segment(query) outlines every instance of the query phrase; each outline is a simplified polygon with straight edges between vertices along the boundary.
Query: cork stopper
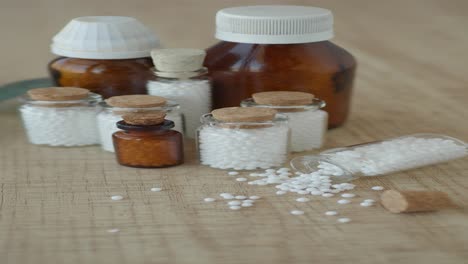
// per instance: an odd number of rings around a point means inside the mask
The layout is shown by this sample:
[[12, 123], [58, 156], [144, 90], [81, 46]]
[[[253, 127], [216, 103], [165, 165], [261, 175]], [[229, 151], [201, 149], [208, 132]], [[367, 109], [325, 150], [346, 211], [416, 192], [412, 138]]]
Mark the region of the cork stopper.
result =
[[275, 117], [277, 111], [273, 109], [264, 108], [246, 107], [228, 107], [226, 108], [216, 109], [211, 112], [214, 118], [217, 120], [225, 122], [259, 122], [272, 121]]
[[162, 72], [192, 72], [200, 70], [203, 66], [203, 63], [206, 53], [204, 50], [194, 49], [155, 49], [151, 51], [151, 56], [153, 60], [156, 70]]
[[49, 87], [47, 88], [37, 88], [29, 90], [27, 93], [30, 98], [34, 100], [43, 101], [72, 101], [86, 99], [90, 91], [86, 89], [82, 88], [70, 87]]
[[296, 106], [307, 105], [313, 103], [314, 95], [310, 93], [291, 91], [271, 91], [267, 92], [254, 93], [252, 96], [253, 100], [258, 104], [278, 106]]
[[438, 191], [410, 191], [412, 190], [404, 191], [388, 190], [383, 192], [381, 196], [381, 202], [384, 207], [388, 210], [393, 213], [405, 213], [416, 212], [435, 211], [441, 209], [453, 207], [454, 205], [446, 193]]
[[111, 97], [105, 100], [107, 104], [114, 107], [127, 108], [144, 108], [157, 107], [165, 105], [167, 101], [165, 98], [157, 96], [147, 95], [124, 95], [118, 96]]
[[133, 125], [157, 125], [163, 123], [166, 115], [164, 112], [160, 111], [159, 112], [155, 111], [154, 112], [142, 113], [136, 113], [126, 114], [122, 116], [123, 120], [127, 123]]

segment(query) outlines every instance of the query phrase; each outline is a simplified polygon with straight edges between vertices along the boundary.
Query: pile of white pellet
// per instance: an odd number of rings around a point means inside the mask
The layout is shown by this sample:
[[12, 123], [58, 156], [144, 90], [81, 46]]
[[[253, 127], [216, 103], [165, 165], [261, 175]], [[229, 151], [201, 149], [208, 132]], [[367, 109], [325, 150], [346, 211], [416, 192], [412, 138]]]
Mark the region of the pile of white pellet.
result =
[[148, 94], [153, 95], [161, 96], [168, 99], [173, 100], [178, 103], [185, 118], [185, 123], [186, 133], [188, 137], [195, 138], [196, 134], [196, 130], [200, 125], [200, 117], [204, 114], [211, 112], [211, 87], [208, 80], [188, 80], [172, 80], [150, 81], [147, 86]]
[[29, 141], [33, 144], [56, 146], [65, 146], [67, 147], [99, 144], [99, 139], [96, 123], [97, 108], [93, 107], [82, 107], [78, 106], [68, 107], [47, 107], [28, 105], [23, 105], [20, 109], [21, 114]]
[[280, 166], [285, 163], [288, 153], [288, 127], [284, 126], [275, 126], [260, 128], [236, 129], [205, 125], [201, 129], [199, 133], [199, 151], [201, 163], [215, 168], [241, 170], [253, 170], [259, 168], [263, 169]]
[[304, 110], [306, 111], [288, 112], [281, 112], [288, 117], [288, 124], [291, 129], [291, 149], [293, 152], [297, 152], [310, 150], [322, 147], [324, 141], [325, 133], [327, 129], [327, 124], [328, 116], [327, 112], [320, 110]]
[[[234, 195], [230, 193], [222, 193], [218, 195], [224, 199], [224, 200], [228, 200], [226, 204], [231, 210], [238, 210], [247, 207], [252, 207], [254, 204], [256, 200], [260, 199], [260, 197], [258, 196], [252, 196], [248, 197], [243, 195]], [[206, 202], [216, 202], [216, 198], [208, 197], [203, 199]]]
[[[121, 115], [116, 114], [111, 111], [102, 110], [97, 116], [97, 124], [99, 132], [100, 142], [103, 149], [110, 152], [114, 152], [114, 148], [113, 144], [112, 135], [115, 132], [119, 130], [116, 125], [117, 122], [122, 120]], [[183, 133], [183, 122], [180, 113], [176, 112], [168, 112], [165, 119], [173, 121], [175, 126], [173, 129]]]
[[327, 155], [331, 162], [340, 166], [353, 174], [361, 174], [365, 176], [372, 176], [386, 174], [447, 161], [465, 156], [467, 152], [466, 146], [458, 144], [453, 140], [438, 138], [405, 137], [362, 146], [351, 149], [328, 154]]

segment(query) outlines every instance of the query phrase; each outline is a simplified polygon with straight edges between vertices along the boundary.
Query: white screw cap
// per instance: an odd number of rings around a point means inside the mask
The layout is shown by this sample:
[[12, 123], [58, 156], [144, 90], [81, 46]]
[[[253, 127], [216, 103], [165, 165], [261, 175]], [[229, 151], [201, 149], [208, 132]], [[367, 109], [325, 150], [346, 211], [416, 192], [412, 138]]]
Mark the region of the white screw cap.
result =
[[327, 40], [333, 38], [333, 16], [330, 10], [315, 7], [303, 6], [273, 5], [267, 5], [263, 6], [248, 6], [228, 8], [218, 11], [216, 18], [216, 32], [215, 37], [220, 40], [243, 43], [274, 44], [307, 43]]
[[68, 57], [88, 59], [123, 59], [149, 57], [152, 49], [159, 47], [159, 41], [156, 35], [151, 32], [148, 28], [136, 19], [131, 17], [115, 16], [89, 16], [87, 17], [79, 17], [72, 20], [57, 34], [53, 38], [51, 46], [51, 50], [54, 54]]

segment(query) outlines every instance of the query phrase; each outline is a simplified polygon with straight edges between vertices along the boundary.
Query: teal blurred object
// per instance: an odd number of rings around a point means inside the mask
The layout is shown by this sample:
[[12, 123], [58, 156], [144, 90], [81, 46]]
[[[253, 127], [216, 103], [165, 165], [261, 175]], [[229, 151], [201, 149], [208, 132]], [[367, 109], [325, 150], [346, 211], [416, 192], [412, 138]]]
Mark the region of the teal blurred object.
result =
[[44, 87], [48, 87], [53, 86], [51, 79], [47, 78], [38, 78], [36, 79], [32, 79], [19, 81], [11, 83], [10, 83], [0, 86], [0, 101], [4, 101], [5, 100], [14, 98], [25, 93], [30, 89]]

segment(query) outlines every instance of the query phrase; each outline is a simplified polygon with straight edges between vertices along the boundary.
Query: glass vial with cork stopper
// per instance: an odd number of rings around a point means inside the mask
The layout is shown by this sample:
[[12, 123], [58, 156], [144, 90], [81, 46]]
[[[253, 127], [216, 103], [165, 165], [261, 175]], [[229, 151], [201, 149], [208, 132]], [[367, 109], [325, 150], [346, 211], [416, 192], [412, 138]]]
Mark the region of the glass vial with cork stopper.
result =
[[172, 129], [174, 125], [173, 121], [165, 120], [165, 112], [154, 112], [150, 113], [135, 113], [123, 115], [123, 120], [117, 122], [117, 127], [122, 130], [115, 132], [112, 136], [118, 163], [125, 166], [147, 168], [157, 168], [174, 166], [182, 164], [184, 160], [183, 147], [183, 137], [181, 133]]
[[122, 116], [126, 114], [139, 113], [143, 113], [162, 112], [166, 113], [166, 119], [174, 122], [174, 130], [183, 133], [183, 117], [179, 110], [179, 105], [173, 101], [169, 101], [162, 97], [147, 95], [123, 95], [111, 97], [100, 103], [101, 109], [102, 109], [97, 116], [97, 121], [102, 149], [110, 152], [114, 152], [114, 148], [112, 140], [112, 134], [120, 129], [115, 126], [116, 122], [122, 120]]
[[279, 114], [274, 109], [258, 108], [229, 107], [215, 110], [209, 114], [205, 114], [201, 119], [202, 124], [198, 130], [197, 135], [197, 145], [201, 164], [216, 168], [223, 169], [246, 170], [265, 169], [283, 165], [288, 157], [289, 143], [289, 130], [286, 116]]
[[40, 145], [70, 147], [92, 145], [100, 143], [96, 123], [96, 116], [98, 112], [98, 104], [102, 99], [100, 95], [89, 92], [87, 89], [71, 87], [51, 87], [49, 88], [41, 88], [31, 89], [20, 99], [23, 103], [19, 109], [28, 138], [30, 143]]
[[211, 86], [207, 68], [202, 65], [206, 54], [205, 51], [196, 49], [154, 49], [151, 53], [155, 67], [154, 70], [154, 78], [148, 82], [147, 86], [148, 94], [160, 96], [173, 100], [180, 104], [181, 110], [185, 118], [185, 135], [191, 138], [195, 138], [196, 130], [200, 124], [200, 116], [211, 111]]
[[216, 38], [221, 41], [208, 49], [204, 65], [209, 68], [213, 84], [213, 108], [218, 108], [232, 106], [238, 106], [243, 99], [251, 97], [253, 93], [267, 91], [280, 91], [285, 90], [306, 92], [311, 93], [328, 103], [324, 109], [329, 115], [329, 127], [337, 127], [343, 124], [348, 116], [356, 67], [356, 61], [349, 52], [329, 41], [333, 36], [333, 16], [330, 10], [307, 6], [247, 6], [227, 8], [219, 11], [216, 16]]
[[119, 95], [136, 94], [146, 94], [146, 83], [152, 76], [150, 69], [153, 65], [150, 56], [151, 49], [159, 47], [159, 39], [147, 27], [134, 18], [119, 16], [91, 16], [87, 17], [79, 17], [72, 20], [52, 39], [51, 52], [59, 56], [48, 63], [49, 73], [56, 86], [72, 86], [86, 88], [106, 98]]
[[306, 151], [319, 148], [323, 145], [326, 129], [327, 131], [327, 120], [328, 116], [326, 112], [320, 109], [325, 106], [325, 101], [315, 98], [313, 94], [301, 92], [287, 91], [273, 91], [267, 92], [254, 93], [251, 98], [242, 101], [240, 106], [247, 107], [261, 107], [274, 109], [288, 117], [288, 123], [291, 130], [291, 150], [294, 152]]

